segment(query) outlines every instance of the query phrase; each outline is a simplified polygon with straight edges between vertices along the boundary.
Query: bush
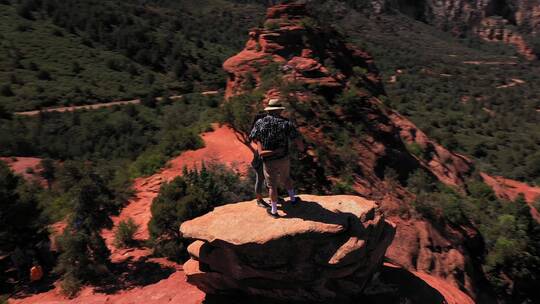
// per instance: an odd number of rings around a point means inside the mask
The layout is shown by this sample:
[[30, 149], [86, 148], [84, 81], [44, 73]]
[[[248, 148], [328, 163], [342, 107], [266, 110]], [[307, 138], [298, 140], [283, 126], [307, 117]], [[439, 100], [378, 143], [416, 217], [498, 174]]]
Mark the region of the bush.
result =
[[60, 284], [62, 294], [67, 297], [69, 298], [73, 298], [77, 296], [82, 287], [82, 282], [74, 276], [72, 275], [68, 275], [63, 278]]
[[250, 94], [245, 94], [233, 97], [224, 105], [222, 121], [230, 125], [235, 130], [247, 138], [253, 125], [253, 119], [256, 115], [262, 109], [261, 105], [262, 95], [255, 93]]
[[252, 197], [251, 189], [239, 175], [231, 170], [221, 165], [212, 165], [207, 168], [204, 164], [201, 170], [190, 170], [184, 169], [183, 176], [176, 178], [169, 183], [162, 186], [158, 195], [152, 203], [151, 210], [152, 217], [149, 223], [149, 230], [155, 253], [160, 256], [165, 256], [178, 261], [186, 258], [184, 239], [180, 235], [179, 228], [182, 222], [202, 215], [210, 211], [216, 206], [239, 201]]
[[114, 245], [118, 248], [125, 248], [130, 246], [134, 244], [134, 236], [137, 231], [139, 227], [133, 220], [132, 218], [129, 218], [120, 222], [117, 229], [115, 233]]
[[339, 181], [335, 183], [332, 188], [332, 193], [337, 195], [340, 194], [355, 194], [355, 191], [351, 182], [347, 181]]
[[26, 19], [33, 19], [32, 11], [36, 9], [38, 5], [37, 1], [31, 0], [22, 0], [18, 5], [16, 9], [18, 15]]
[[424, 152], [422, 148], [418, 143], [414, 142], [406, 144], [406, 146], [407, 150], [412, 154], [417, 157], [420, 158], [422, 157], [423, 153]]
[[6, 84], [5, 84], [0, 87], [0, 94], [5, 97], [9, 97], [14, 96], [14, 94], [12, 90], [10, 85]]
[[51, 80], [51, 76], [49, 72], [45, 70], [39, 70], [37, 74], [37, 78], [40, 80]]
[[278, 22], [274, 21], [266, 21], [264, 24], [264, 28], [268, 30], [276, 30], [280, 28], [280, 26]]
[[539, 212], [540, 212], [540, 198], [536, 199], [536, 200], [533, 205], [535, 209]]

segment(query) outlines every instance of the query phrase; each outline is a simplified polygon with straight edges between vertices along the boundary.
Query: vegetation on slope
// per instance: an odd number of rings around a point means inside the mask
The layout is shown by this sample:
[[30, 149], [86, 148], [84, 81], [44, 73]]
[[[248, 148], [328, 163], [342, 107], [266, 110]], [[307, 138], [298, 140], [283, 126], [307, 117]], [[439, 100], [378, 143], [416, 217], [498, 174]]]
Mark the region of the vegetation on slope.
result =
[[[385, 79], [385, 87], [388, 94], [387, 104], [409, 118], [429, 136], [453, 151], [459, 152], [476, 159], [481, 170], [540, 185], [540, 153], [538, 149], [540, 142], [540, 63], [521, 60], [513, 48], [502, 44], [481, 42], [471, 35], [465, 38], [457, 38], [432, 27], [399, 14], [390, 15], [370, 16], [351, 9], [334, 1], [327, 1], [314, 7], [319, 17], [338, 26], [349, 38], [372, 54]], [[396, 81], [390, 81], [395, 75]]]
[[196, 6], [190, 1], [102, 1], [14, 0], [0, 2], [0, 12], [2, 41], [0, 51], [6, 56], [0, 56], [0, 93], [5, 107], [10, 110], [24, 110], [60, 104], [89, 103], [97, 101], [140, 96], [157, 89], [161, 91], [186, 92], [223, 88], [225, 78], [220, 64], [241, 46], [241, 40], [260, 12], [253, 10], [253, 6], [232, 4], [225, 1], [199, 1]]
[[504, 299], [507, 303], [526, 303], [538, 301], [535, 289], [540, 281], [540, 224], [532, 218], [529, 207], [522, 197], [513, 202], [498, 200], [492, 190], [485, 184], [473, 178], [469, 179], [467, 185], [468, 191], [467, 195], [460, 194], [436, 181], [422, 170], [418, 170], [407, 181], [407, 189], [417, 195], [413, 205], [417, 212], [434, 223], [444, 224], [448, 222], [457, 227], [471, 224], [479, 230], [481, 238], [470, 248], [471, 252], [480, 250], [481, 255], [476, 257], [477, 262], [481, 264], [487, 279], [500, 299]]

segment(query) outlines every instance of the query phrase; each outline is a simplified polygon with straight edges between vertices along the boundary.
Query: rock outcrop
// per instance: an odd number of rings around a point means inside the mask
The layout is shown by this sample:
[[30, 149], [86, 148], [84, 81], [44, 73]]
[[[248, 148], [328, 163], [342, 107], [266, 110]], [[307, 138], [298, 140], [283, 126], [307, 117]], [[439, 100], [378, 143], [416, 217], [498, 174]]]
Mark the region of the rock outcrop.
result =
[[[330, 30], [325, 32], [316, 30], [316, 20], [309, 17], [304, 4], [286, 4], [274, 6], [268, 9], [264, 27], [252, 29], [249, 33], [249, 38], [243, 51], [225, 61], [223, 66], [228, 75], [227, 85], [225, 94], [226, 98], [243, 93], [252, 86], [248, 83], [253, 80], [258, 84], [262, 83], [261, 74], [262, 70], [272, 64], [276, 64], [288, 81], [314, 85], [320, 88], [336, 89], [345, 88], [346, 80], [352, 76], [354, 67], [365, 69], [364, 79], [379, 93], [384, 92], [378, 73], [371, 56], [355, 47], [344, 43], [337, 32]], [[330, 42], [335, 43], [329, 53], [326, 45]]]
[[451, 152], [429, 139], [407, 119], [386, 106], [382, 100], [384, 88], [373, 58], [365, 51], [346, 43], [341, 35], [327, 26], [319, 26], [302, 5], [288, 4], [269, 8], [264, 28], [251, 30], [246, 48], [225, 62], [224, 67], [228, 74], [226, 95], [229, 100], [234, 96], [257, 91], [253, 96], [280, 97], [290, 105], [292, 115], [308, 145], [308, 154], [303, 154], [295, 165], [305, 178], [312, 178], [314, 182], [304, 183], [304, 192], [318, 191], [331, 193], [334, 186], [348, 183], [355, 192], [379, 203], [389, 219], [397, 223], [397, 236], [386, 255], [391, 262], [413, 271], [418, 270], [443, 278], [453, 285], [474, 295], [476, 271], [467, 245], [475, 242], [477, 234], [473, 227], [453, 227], [443, 221], [435, 224], [419, 216], [411, 217], [415, 209], [409, 204], [416, 198], [402, 186], [415, 171], [422, 170], [459, 191], [464, 191], [465, 178], [473, 171], [472, 164], [464, 157]]
[[352, 298], [360, 294], [373, 274], [382, 266], [384, 254], [394, 236], [395, 226], [386, 220], [374, 202], [355, 196], [323, 196], [301, 195], [302, 202], [294, 207], [285, 201], [279, 209], [280, 218], [274, 219], [252, 201], [222, 206], [205, 215], [182, 224], [180, 230], [184, 237], [197, 240], [187, 248], [191, 258], [184, 266], [188, 281], [207, 293], [214, 294], [241, 293], [285, 300], [322, 301]]
[[[538, 59], [522, 35], [540, 35], [540, 0], [446, 0], [448, 1], [432, 0], [413, 1], [407, 0], [371, 0], [369, 8], [376, 13], [392, 10], [397, 10], [416, 19], [433, 25], [441, 29], [448, 30], [457, 35], [461, 35], [468, 31], [472, 31], [478, 34], [481, 38], [491, 41], [500, 41], [515, 46], [519, 53], [529, 60]], [[513, 30], [508, 25], [513, 26]]]
[[484, 40], [494, 42], [502, 42], [514, 46], [518, 52], [520, 54], [528, 60], [534, 60], [538, 58], [533, 49], [524, 38], [523, 35], [509, 27], [509, 21], [499, 17], [487, 17], [477, 26], [474, 28], [474, 32], [481, 38]]

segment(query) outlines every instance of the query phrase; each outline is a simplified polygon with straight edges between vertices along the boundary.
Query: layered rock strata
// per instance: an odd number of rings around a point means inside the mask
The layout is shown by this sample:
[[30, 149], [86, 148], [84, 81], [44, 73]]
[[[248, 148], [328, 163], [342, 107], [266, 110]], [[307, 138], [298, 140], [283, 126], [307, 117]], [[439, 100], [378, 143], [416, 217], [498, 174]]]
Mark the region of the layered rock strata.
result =
[[[295, 170], [302, 170], [302, 177], [311, 179], [309, 185], [304, 181], [304, 192], [332, 192], [334, 186], [348, 180], [353, 191], [379, 203], [390, 219], [397, 224], [397, 236], [387, 253], [387, 259], [410, 270], [419, 270], [443, 278], [453, 285], [474, 295], [477, 272], [471, 262], [469, 250], [478, 250], [468, 245], [479, 243], [474, 227], [455, 227], [443, 221], [435, 224], [414, 214], [414, 208], [409, 204], [416, 198], [401, 186], [416, 170], [422, 170], [459, 191], [465, 191], [465, 180], [473, 170], [472, 163], [466, 158], [451, 152], [430, 139], [411, 122], [384, 104], [384, 88], [373, 58], [364, 50], [346, 43], [344, 38], [329, 26], [320, 26], [303, 5], [287, 4], [269, 8], [264, 27], [252, 30], [245, 48], [223, 64], [228, 76], [226, 96], [228, 100], [238, 95], [256, 93], [250, 96], [253, 104], [267, 101], [269, 97], [281, 97], [289, 107], [289, 113], [295, 121], [307, 144], [308, 150], [295, 165]], [[268, 98], [256, 100], [261, 94]]]
[[284, 300], [313, 301], [325, 301], [339, 299], [350, 299], [360, 294], [373, 274], [380, 269], [385, 252], [394, 237], [395, 226], [386, 220], [374, 202], [355, 196], [323, 196], [301, 195], [302, 202], [294, 207], [286, 201], [279, 209], [280, 218], [274, 219], [252, 201], [222, 206], [205, 215], [182, 224], [180, 230], [184, 237], [196, 240], [187, 248], [191, 258], [183, 267], [188, 281], [207, 293], [218, 294], [242, 293]]

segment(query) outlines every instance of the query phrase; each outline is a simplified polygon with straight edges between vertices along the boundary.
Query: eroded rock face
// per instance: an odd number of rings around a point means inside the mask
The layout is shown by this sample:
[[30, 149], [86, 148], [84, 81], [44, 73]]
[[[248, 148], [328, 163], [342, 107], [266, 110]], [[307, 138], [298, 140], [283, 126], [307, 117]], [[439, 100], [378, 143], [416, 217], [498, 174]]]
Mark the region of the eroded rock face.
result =
[[[260, 86], [262, 81], [260, 73], [264, 68], [273, 63], [279, 71], [285, 74], [285, 78], [292, 82], [314, 85], [321, 88], [337, 89], [345, 87], [346, 81], [354, 72], [352, 68], [356, 66], [365, 70], [365, 80], [373, 86], [373, 91], [380, 93], [384, 92], [378, 72], [371, 56], [351, 45], [345, 44], [338, 33], [332, 30], [320, 31], [315, 27], [316, 20], [309, 17], [304, 4], [280, 4], [268, 9], [264, 27], [252, 29], [249, 34], [249, 38], [243, 51], [228, 59], [224, 62], [223, 66], [228, 75], [227, 85], [225, 94], [226, 98], [244, 93], [256, 86]], [[329, 53], [328, 45], [333, 46]]]
[[[228, 74], [227, 98], [259, 89], [267, 97], [282, 97], [289, 105], [297, 125], [307, 143], [308, 149], [307, 154], [302, 154], [296, 169], [301, 165], [303, 176], [322, 178], [313, 183], [318, 191], [332, 192], [331, 185], [342, 181], [343, 175], [350, 179], [355, 192], [377, 202], [390, 220], [397, 223], [397, 237], [388, 250], [387, 257], [391, 262], [413, 271], [418, 270], [435, 275], [474, 296], [476, 291], [476, 280], [477, 272], [472, 262], [469, 244], [477, 243], [477, 233], [472, 227], [453, 227], [446, 222], [433, 223], [414, 214], [411, 203], [416, 197], [401, 186], [400, 181], [405, 181], [417, 170], [424, 170], [446, 184], [460, 191], [464, 191], [465, 178], [472, 172], [473, 166], [466, 158], [451, 152], [431, 140], [410, 121], [387, 107], [381, 99], [384, 94], [384, 89], [372, 57], [366, 52], [354, 46], [346, 44], [340, 35], [331, 29], [313, 23], [305, 9], [297, 5], [281, 5], [269, 9], [266, 27], [252, 30], [246, 48], [223, 64]], [[280, 78], [279, 85], [265, 87], [263, 71], [269, 67], [274, 67], [274, 78]], [[398, 181], [391, 183], [386, 175], [392, 171], [396, 173]], [[338, 134], [347, 136], [346, 144], [337, 140]], [[411, 152], [411, 143], [420, 148], [416, 153]], [[306, 192], [313, 190], [306, 187]]]
[[243, 293], [285, 300], [324, 301], [336, 299], [348, 299], [360, 294], [372, 275], [380, 269], [384, 255], [394, 236], [395, 226], [386, 220], [374, 202], [355, 196], [323, 196], [301, 195], [302, 202], [294, 207], [286, 201], [279, 209], [280, 219], [275, 219], [269, 216], [263, 208], [258, 207], [254, 201], [225, 205], [199, 218], [183, 223], [180, 229], [184, 237], [197, 240], [188, 247], [191, 258], [184, 266], [188, 281], [207, 293], [214, 294]]
[[[441, 29], [448, 30], [459, 36], [471, 29], [483, 39], [490, 41], [498, 41], [512, 45], [527, 59], [532, 60], [537, 59], [536, 55], [523, 37], [523, 34], [540, 35], [540, 0], [534, 0], [420, 0], [416, 1], [408, 0], [370, 0], [371, 8], [377, 14], [389, 9], [398, 10], [414, 18], [431, 24]], [[513, 25], [519, 29], [518, 32], [505, 25]]]
[[[519, 32], [513, 30], [508, 27], [508, 20], [500, 18], [489, 17], [482, 20], [482, 21], [478, 26], [474, 28], [475, 33], [481, 38], [487, 41], [503, 42], [510, 45], [513, 45], [522, 56], [529, 60], [534, 60], [538, 58], [533, 49]], [[538, 9], [540, 13], [540, 5]]]

